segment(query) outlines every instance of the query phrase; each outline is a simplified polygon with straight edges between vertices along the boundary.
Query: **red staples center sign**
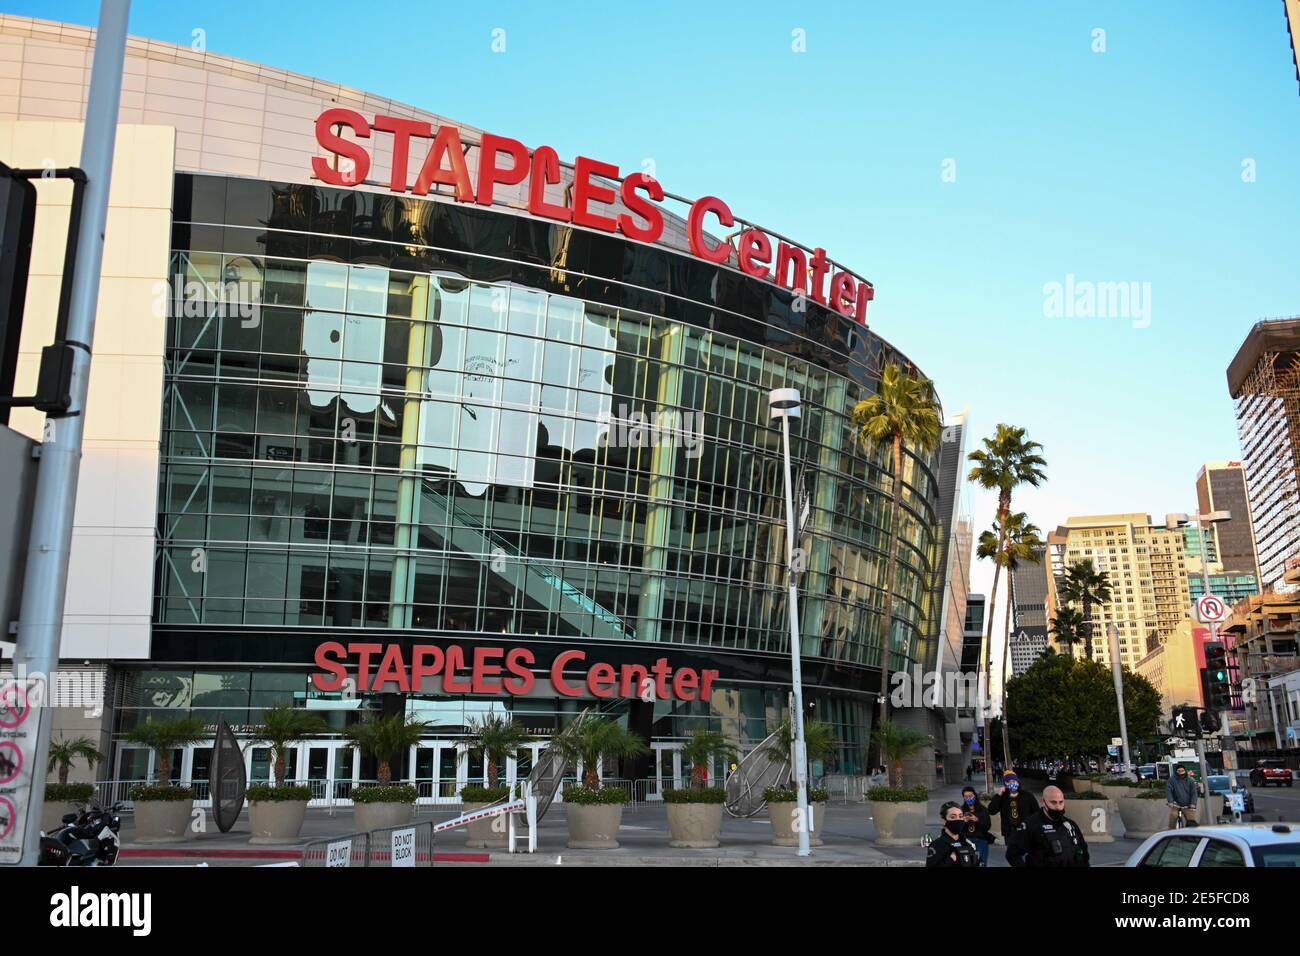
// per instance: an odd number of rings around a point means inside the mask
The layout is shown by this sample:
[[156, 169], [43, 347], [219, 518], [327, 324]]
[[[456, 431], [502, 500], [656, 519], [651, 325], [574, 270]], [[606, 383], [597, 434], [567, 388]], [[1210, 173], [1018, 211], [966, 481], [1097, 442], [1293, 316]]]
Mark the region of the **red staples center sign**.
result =
[[[351, 667], [356, 673], [356, 692], [400, 691], [419, 692], [425, 678], [440, 677], [443, 694], [506, 695], [521, 696], [529, 694], [536, 686], [535, 655], [529, 648], [477, 647], [469, 651], [460, 646], [414, 645], [408, 650], [397, 644], [324, 642], [315, 649], [315, 664], [322, 672], [312, 675], [313, 685], [323, 693], [343, 690]], [[586, 652], [572, 648], [557, 653], [547, 676], [557, 696], [569, 697], [672, 699], [684, 701], [709, 701], [718, 670], [671, 667], [665, 657], [649, 665], [596, 663], [586, 665]], [[580, 676], [564, 672], [585, 667]]]
[[[496, 186], [526, 184], [527, 209], [533, 215], [624, 236], [640, 242], [654, 243], [662, 236], [665, 224], [663, 212], [657, 205], [666, 195], [658, 180], [644, 173], [633, 173], [621, 178], [618, 166], [579, 156], [574, 164], [572, 187], [563, 206], [546, 201], [545, 188], [561, 183], [561, 166], [555, 149], [544, 145], [531, 152], [516, 139], [483, 133], [476, 181], [471, 178], [458, 128], [399, 117], [376, 115], [372, 121], [345, 107], [322, 111], [315, 124], [316, 142], [336, 159], [313, 157], [312, 168], [317, 179], [332, 186], [354, 186], [367, 180], [372, 160], [363, 142], [379, 132], [392, 136], [393, 163], [389, 185], [390, 191], [425, 196], [437, 183], [451, 188], [455, 201], [491, 206]], [[810, 295], [813, 300], [865, 325], [867, 305], [874, 297], [873, 285], [844, 270], [831, 273], [832, 264], [821, 247], [811, 252], [784, 241], [775, 241], [760, 229], [749, 227], [739, 233], [735, 254], [740, 271], [796, 293]], [[724, 200], [708, 195], [692, 203], [685, 223], [690, 251], [700, 259], [717, 264], [728, 262], [734, 249], [726, 242], [712, 243], [705, 234], [705, 217], [712, 217], [721, 228], [735, 226], [735, 218]], [[428, 150], [412, 181], [409, 157], [412, 138], [430, 141]], [[337, 159], [349, 160], [353, 167], [345, 171], [338, 168]], [[618, 200], [627, 211], [618, 213], [612, 205]], [[341, 135], [342, 127], [351, 131], [352, 139]], [[617, 190], [606, 183], [619, 183]]]

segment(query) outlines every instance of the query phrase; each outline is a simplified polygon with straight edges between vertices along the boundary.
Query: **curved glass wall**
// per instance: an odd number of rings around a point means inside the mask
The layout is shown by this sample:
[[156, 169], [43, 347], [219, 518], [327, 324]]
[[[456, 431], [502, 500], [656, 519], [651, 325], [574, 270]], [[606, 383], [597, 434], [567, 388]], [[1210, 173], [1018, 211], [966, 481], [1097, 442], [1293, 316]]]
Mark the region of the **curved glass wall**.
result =
[[[798, 497], [806, 496], [801, 612], [805, 656], [851, 671], [879, 667], [883, 560], [892, 520], [885, 449], [867, 454], [853, 439], [848, 414], [874, 384], [864, 367], [881, 358], [906, 361], [865, 334], [846, 354], [815, 344], [816, 334], [834, 343], [830, 319], [801, 318], [806, 336], [780, 332], [769, 308], [760, 322], [726, 310], [722, 286], [737, 278], [714, 267], [703, 303], [636, 286], [645, 274], [623, 274], [618, 289], [563, 270], [513, 272], [488, 237], [460, 237], [476, 253], [275, 230], [281, 205], [307, 204], [299, 219], [317, 228], [331, 221], [329, 208], [368, 194], [202, 177], [179, 177], [168, 333], [156, 617], [162, 626], [239, 626], [270, 641], [285, 628], [353, 628], [657, 643], [787, 653], [781, 437], [768, 418], [767, 390], [796, 386], [806, 402], [792, 435]], [[937, 625], [937, 491], [930, 462], [907, 455], [900, 508], [893, 669], [909, 667]], [[512, 236], [533, 221], [491, 213]], [[429, 216], [454, 216], [462, 210], [420, 201]], [[263, 195], [261, 212], [241, 208], [241, 196]], [[656, 312], [610, 300], [664, 305]], [[738, 306], [759, 294], [743, 287]]]

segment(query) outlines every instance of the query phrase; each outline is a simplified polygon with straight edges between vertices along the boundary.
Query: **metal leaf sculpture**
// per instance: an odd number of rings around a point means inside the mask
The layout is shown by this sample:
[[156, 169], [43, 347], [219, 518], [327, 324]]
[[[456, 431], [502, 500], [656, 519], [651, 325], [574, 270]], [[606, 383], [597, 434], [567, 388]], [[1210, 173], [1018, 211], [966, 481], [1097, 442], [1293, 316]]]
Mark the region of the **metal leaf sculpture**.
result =
[[243, 755], [237, 739], [223, 717], [219, 724], [214, 744], [210, 784], [212, 809], [217, 824], [222, 833], [229, 832], [237, 820], [245, 802], [247, 779]]
[[[563, 781], [567, 768], [567, 760], [555, 746], [549, 746], [540, 754], [531, 770], [527, 779], [527, 784], [536, 794], [537, 806], [536, 817], [539, 822], [550, 806]], [[574, 722], [559, 734], [564, 735], [572, 733], [588, 716], [590, 708], [586, 708], [578, 714]]]
[[789, 779], [791, 772], [790, 760], [780, 753], [777, 741], [781, 731], [777, 731], [764, 740], [740, 761], [735, 771], [727, 778], [725, 808], [732, 817], [753, 817], [766, 806], [764, 791], [769, 787], [784, 785]]

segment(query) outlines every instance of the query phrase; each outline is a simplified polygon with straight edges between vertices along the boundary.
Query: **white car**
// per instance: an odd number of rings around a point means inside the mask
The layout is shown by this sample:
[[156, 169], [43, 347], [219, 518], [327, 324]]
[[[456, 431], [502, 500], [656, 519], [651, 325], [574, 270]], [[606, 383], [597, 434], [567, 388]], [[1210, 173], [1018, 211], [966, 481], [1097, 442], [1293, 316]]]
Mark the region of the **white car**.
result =
[[1127, 861], [1126, 867], [1190, 868], [1235, 867], [1300, 867], [1300, 828], [1286, 823], [1201, 826], [1167, 830], [1155, 834], [1143, 842]]

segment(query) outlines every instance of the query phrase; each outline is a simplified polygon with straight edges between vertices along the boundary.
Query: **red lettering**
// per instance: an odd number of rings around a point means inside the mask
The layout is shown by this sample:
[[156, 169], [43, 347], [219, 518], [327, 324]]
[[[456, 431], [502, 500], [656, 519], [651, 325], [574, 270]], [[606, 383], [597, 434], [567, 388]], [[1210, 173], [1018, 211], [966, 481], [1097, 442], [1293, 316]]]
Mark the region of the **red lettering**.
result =
[[726, 227], [734, 226], [734, 218], [729, 208], [720, 198], [707, 196], [699, 199], [692, 205], [688, 215], [687, 229], [689, 246], [694, 255], [709, 262], [722, 263], [728, 259], [731, 251], [728, 243], [722, 242], [711, 248], [706, 244], [702, 223], [706, 213], [714, 212], [721, 226]]
[[337, 186], [354, 185], [365, 180], [370, 168], [370, 157], [364, 146], [353, 141], [347, 140], [333, 130], [335, 126], [347, 126], [358, 138], [370, 138], [371, 128], [363, 116], [355, 111], [343, 108], [332, 108], [321, 113], [315, 124], [316, 140], [321, 147], [343, 159], [351, 159], [355, 168], [345, 172], [332, 166], [329, 160], [318, 156], [312, 158], [312, 168], [318, 179], [327, 184]]
[[638, 226], [632, 216], [625, 213], [618, 215], [618, 227], [623, 234], [636, 241], [656, 242], [662, 234], [664, 224], [663, 215], [659, 208], [637, 194], [636, 190], [643, 189], [651, 201], [660, 202], [664, 197], [664, 192], [657, 180], [645, 174], [638, 173], [630, 175], [623, 180], [620, 191], [621, 199], [633, 215], [641, 217], [646, 223], [645, 227]]
[[855, 281], [849, 273], [842, 271], [834, 275], [831, 282], [831, 295], [830, 302], [833, 308], [842, 315], [849, 317], [854, 316]]
[[321, 670], [335, 676], [333, 681], [328, 680], [325, 674], [313, 674], [312, 681], [317, 690], [325, 692], [340, 691], [346, 678], [346, 668], [341, 661], [331, 659], [331, 656], [346, 657], [347, 652], [345, 647], [340, 642], [325, 642], [317, 646], [315, 653], [315, 664]]
[[465, 668], [465, 662], [463, 649], [455, 644], [446, 649], [443, 683], [444, 692], [450, 694], [464, 694], [472, 692], [472, 684], [458, 679], [457, 670]]
[[780, 285], [791, 290], [806, 291], [807, 283], [807, 257], [801, 249], [779, 241], [777, 253], [776, 274], [775, 281]]
[[[527, 148], [517, 140], [486, 133], [482, 136], [479, 160], [477, 202], [482, 205], [492, 205], [495, 184], [512, 185], [522, 182], [528, 172], [529, 160]], [[503, 151], [512, 157], [512, 165], [507, 168], [498, 165], [498, 154]]]
[[815, 248], [812, 263], [812, 271], [811, 294], [814, 300], [822, 304], [826, 304], [823, 288], [823, 284], [826, 274], [829, 270], [830, 264], [826, 257], [824, 249]]
[[719, 675], [719, 671], [706, 669], [701, 671], [701, 680], [700, 691], [698, 699], [702, 701], [709, 701], [713, 682]]
[[640, 697], [642, 685], [648, 676], [647, 669], [641, 665], [623, 665], [621, 676], [620, 696], [627, 698]]
[[387, 647], [371, 687], [376, 691], [382, 691], [386, 685], [395, 684], [398, 692], [410, 692], [410, 685], [406, 671], [401, 645], [392, 644]]
[[370, 661], [371, 655], [382, 651], [382, 645], [376, 644], [348, 644], [348, 655], [356, 655], [358, 659], [358, 674], [357, 689], [359, 693], [370, 690], [369, 675]]
[[503, 684], [505, 692], [515, 695], [522, 695], [531, 691], [534, 685], [534, 675], [530, 668], [535, 662], [535, 658], [532, 652], [525, 648], [514, 648], [506, 655], [505, 662], [506, 669], [514, 676], [505, 680]]
[[547, 146], [541, 146], [533, 153], [529, 185], [529, 198], [528, 209], [533, 214], [565, 222], [571, 220], [572, 212], [566, 207], [548, 203], [545, 199], [545, 187], [549, 184], [557, 184], [561, 181], [559, 160], [555, 150]]
[[769, 239], [760, 229], [746, 229], [739, 238], [739, 247], [738, 261], [741, 271], [754, 277], [766, 279], [769, 275], [767, 265], [771, 260], [771, 244]]
[[[434, 676], [441, 670], [443, 663], [443, 653], [440, 647], [432, 645], [416, 645], [413, 650], [411, 673], [411, 690], [418, 693], [421, 689], [423, 679], [427, 676]], [[423, 660], [427, 657], [432, 658], [433, 664], [425, 665]]]
[[864, 281], [859, 283], [856, 307], [855, 319], [861, 324], [865, 326], [866, 322], [867, 303], [874, 299], [874, 288]]
[[571, 650], [557, 654], [551, 669], [551, 682], [557, 694], [570, 697], [581, 696], [582, 690], [581, 686], [567, 684], [564, 680], [563, 673], [566, 664], [570, 661], [580, 662], [585, 660], [585, 653], [578, 650]]
[[597, 663], [592, 666], [588, 673], [587, 685], [593, 696], [600, 699], [608, 699], [614, 695], [614, 688], [616, 681], [615, 670], [613, 666], [607, 663]]
[[684, 668], [678, 670], [673, 677], [672, 684], [673, 695], [679, 700], [686, 701], [696, 700], [694, 692], [698, 685], [698, 676], [693, 669]]
[[[454, 186], [456, 201], [469, 202], [475, 198], [458, 130], [455, 126], [445, 125], [440, 127], [427, 155], [412, 190], [415, 195], [427, 195], [435, 183]], [[450, 169], [442, 169], [442, 159], [445, 154], [448, 158]]]
[[617, 231], [617, 222], [616, 218], [599, 215], [588, 210], [588, 202], [593, 201], [604, 204], [613, 204], [617, 195], [612, 188], [593, 184], [591, 175], [598, 175], [608, 179], [618, 179], [618, 166], [579, 156], [576, 160], [574, 172], [573, 219], [574, 224], [611, 232]]
[[502, 673], [502, 665], [488, 662], [501, 658], [504, 654], [504, 649], [491, 647], [479, 647], [474, 650], [472, 678], [472, 691], [476, 694], [501, 694], [501, 681], [487, 679]]
[[433, 136], [431, 124], [425, 122], [377, 114], [372, 127], [377, 130], [393, 133], [393, 157], [390, 181], [390, 191], [403, 193], [407, 192], [408, 166], [410, 147], [410, 139], [412, 135], [428, 138]]
[[657, 699], [667, 699], [669, 695], [667, 683], [671, 670], [666, 658], [659, 658], [654, 664], [651, 669], [655, 677], [655, 690]]

